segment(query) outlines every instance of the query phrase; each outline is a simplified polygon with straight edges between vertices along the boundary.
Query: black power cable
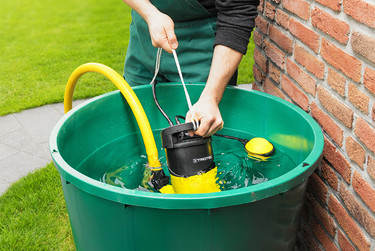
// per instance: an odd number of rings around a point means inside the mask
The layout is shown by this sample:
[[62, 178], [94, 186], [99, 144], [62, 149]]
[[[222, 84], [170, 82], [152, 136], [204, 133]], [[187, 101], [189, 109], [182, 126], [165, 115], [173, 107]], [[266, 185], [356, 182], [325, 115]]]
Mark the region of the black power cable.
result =
[[154, 100], [157, 107], [162, 114], [167, 120], [169, 125], [172, 126], [173, 126], [173, 124], [169, 117], [168, 116], [161, 107], [157, 99], [156, 92], [156, 81], [154, 81], [152, 85], [152, 91]]
[[231, 139], [239, 141], [245, 146], [245, 145], [250, 141], [246, 139], [242, 139], [237, 137], [225, 135], [223, 135], [215, 133], [214, 135], [216, 136], [223, 137], [229, 139]]

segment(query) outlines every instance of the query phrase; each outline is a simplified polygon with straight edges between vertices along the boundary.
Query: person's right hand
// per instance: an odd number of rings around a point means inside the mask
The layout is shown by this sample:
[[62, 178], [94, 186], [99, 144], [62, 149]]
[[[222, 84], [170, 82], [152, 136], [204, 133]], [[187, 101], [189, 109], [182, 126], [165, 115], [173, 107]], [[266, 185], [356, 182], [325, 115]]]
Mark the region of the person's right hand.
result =
[[174, 22], [169, 16], [159, 12], [150, 16], [147, 21], [152, 42], [153, 47], [161, 48], [168, 52], [168, 53], [172, 53], [172, 49], [177, 49], [178, 43], [174, 30]]

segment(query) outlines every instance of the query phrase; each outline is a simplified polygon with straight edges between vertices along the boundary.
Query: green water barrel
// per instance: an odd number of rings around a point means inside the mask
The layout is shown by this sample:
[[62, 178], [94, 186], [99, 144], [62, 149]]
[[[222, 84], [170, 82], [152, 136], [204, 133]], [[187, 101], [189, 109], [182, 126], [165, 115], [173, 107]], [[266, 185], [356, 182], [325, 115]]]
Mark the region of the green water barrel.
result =
[[[220, 108], [226, 129], [244, 132], [269, 139], [279, 149], [288, 154], [295, 164], [293, 168], [265, 182], [242, 188], [214, 193], [200, 194], [164, 194], [126, 189], [100, 182], [98, 177], [111, 167], [121, 162], [125, 154], [143, 155], [145, 152], [138, 126], [130, 108], [120, 92], [116, 91], [93, 98], [69, 111], [57, 124], [51, 134], [50, 141], [50, 151], [55, 165], [61, 176], [61, 181], [74, 238], [77, 250], [114, 250], [181, 251], [199, 250], [203, 251], [238, 250], [293, 250], [295, 245], [299, 228], [301, 210], [308, 177], [321, 162], [324, 141], [320, 127], [306, 112], [284, 100], [260, 92], [228, 87], [220, 104]], [[158, 100], [169, 116], [184, 115], [188, 109], [182, 86], [177, 83], [166, 83], [157, 85]], [[156, 107], [152, 95], [151, 86], [142, 86], [133, 88], [144, 108], [155, 136], [169, 125]], [[193, 103], [197, 101], [204, 85], [199, 83], [192, 83], [187, 86]], [[89, 168], [80, 168], [90, 159]], [[156, 142], [161, 154], [161, 142]], [[93, 158], [98, 152], [102, 153], [99, 157]]]

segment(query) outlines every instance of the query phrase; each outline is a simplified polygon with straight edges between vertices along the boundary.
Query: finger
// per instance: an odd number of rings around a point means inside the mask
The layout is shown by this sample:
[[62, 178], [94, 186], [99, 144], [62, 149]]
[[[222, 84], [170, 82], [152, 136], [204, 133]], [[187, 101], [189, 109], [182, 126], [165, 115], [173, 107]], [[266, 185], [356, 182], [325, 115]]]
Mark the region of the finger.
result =
[[167, 38], [163, 40], [161, 44], [160, 44], [162, 49], [163, 49], [169, 53], [172, 53], [172, 49], [167, 39]]
[[212, 126], [210, 131], [204, 136], [207, 137], [208, 137], [214, 134], [218, 131], [222, 129], [224, 124], [225, 123], [219, 123], [221, 124], [217, 124], [219, 125], [215, 127], [213, 126]]
[[203, 117], [200, 121], [201, 121], [200, 127], [195, 132], [195, 134], [200, 136], [205, 137], [210, 134], [211, 128], [215, 121], [214, 117], [210, 116], [205, 116], [207, 117]]
[[167, 36], [169, 44], [171, 48], [172, 49], [176, 50], [178, 46], [178, 43], [177, 38], [174, 32], [174, 29], [169, 29], [171, 30], [167, 30]]
[[171, 48], [172, 49], [176, 50], [178, 46], [178, 43], [177, 38], [174, 31], [174, 25], [173, 20], [172, 22], [168, 24], [168, 25], [164, 27], [165, 32], [167, 37], [168, 43]]
[[191, 113], [189, 110], [186, 114], [185, 118], [185, 122], [190, 122], [192, 117], [191, 114]]
[[[185, 117], [185, 122], [187, 123], [192, 121], [192, 118], [191, 113], [192, 112], [188, 111]], [[193, 137], [194, 135], [194, 131], [188, 131], [189, 136]]]
[[155, 36], [152, 40], [152, 45], [157, 48], [161, 48], [168, 52], [168, 53], [172, 53], [172, 50], [167, 39], [167, 37], [163, 37], [159, 35], [160, 36]]
[[222, 119], [216, 119], [216, 121], [215, 119], [209, 128], [202, 136], [205, 137], [209, 137], [215, 133], [223, 128], [224, 122], [223, 123]]

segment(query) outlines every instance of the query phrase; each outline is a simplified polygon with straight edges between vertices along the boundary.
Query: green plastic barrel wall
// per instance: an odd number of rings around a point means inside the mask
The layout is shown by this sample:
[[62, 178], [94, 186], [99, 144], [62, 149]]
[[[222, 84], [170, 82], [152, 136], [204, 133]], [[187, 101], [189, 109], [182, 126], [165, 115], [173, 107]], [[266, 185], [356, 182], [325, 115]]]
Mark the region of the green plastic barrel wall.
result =
[[[89, 100], [65, 114], [52, 131], [50, 139], [50, 151], [55, 165], [59, 172], [75, 243], [77, 250], [113, 250], [182, 251], [199, 250], [203, 251], [238, 250], [293, 250], [295, 245], [299, 228], [301, 210], [308, 177], [321, 162], [324, 141], [320, 127], [306, 112], [284, 100], [260, 92], [228, 87], [220, 104], [220, 108], [225, 124], [225, 128], [246, 132], [270, 140], [275, 146], [288, 154], [295, 164], [291, 170], [265, 182], [242, 188], [214, 193], [200, 194], [163, 194], [126, 189], [103, 183], [92, 177], [120, 160], [124, 154], [144, 154], [144, 147], [138, 126], [129, 106], [118, 90]], [[184, 115], [188, 109], [182, 86], [177, 83], [157, 84], [158, 101], [170, 117], [176, 115]], [[154, 134], [159, 134], [168, 124], [155, 105], [152, 95], [151, 86], [141, 86], [133, 88], [145, 110]], [[89, 173], [80, 170], [79, 166], [99, 150], [105, 152], [105, 158], [99, 158], [90, 164]], [[204, 86], [202, 83], [190, 83], [187, 87], [193, 103], [197, 100]], [[114, 147], [107, 147], [125, 137], [131, 138]], [[162, 143], [156, 142], [159, 150]]]

